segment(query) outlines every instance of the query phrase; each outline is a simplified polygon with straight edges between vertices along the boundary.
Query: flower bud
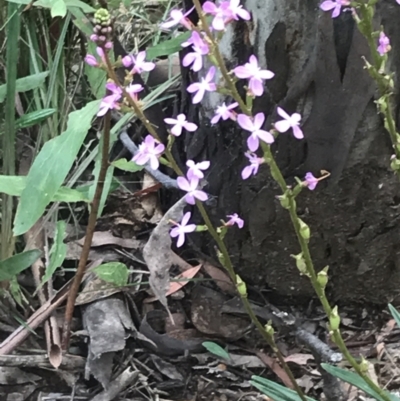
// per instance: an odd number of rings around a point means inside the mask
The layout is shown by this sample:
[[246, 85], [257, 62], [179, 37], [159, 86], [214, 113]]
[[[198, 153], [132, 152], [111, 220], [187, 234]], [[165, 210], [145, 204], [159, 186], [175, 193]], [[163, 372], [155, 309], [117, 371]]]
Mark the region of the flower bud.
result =
[[300, 229], [300, 234], [302, 238], [308, 241], [310, 238], [310, 229], [308, 225], [299, 218], [298, 217], [298, 221]]
[[338, 329], [340, 325], [340, 317], [338, 313], [338, 308], [336, 305], [332, 310], [331, 315], [330, 313], [329, 320], [330, 330], [334, 331], [338, 330]]
[[247, 297], [247, 288], [245, 282], [243, 282], [239, 275], [236, 275], [236, 287], [241, 297]]
[[287, 193], [284, 194], [279, 196], [278, 195], [279, 202], [280, 200], [281, 206], [285, 209], [289, 209], [290, 205], [290, 201], [288, 195], [287, 197]]
[[265, 330], [268, 335], [272, 337], [272, 335], [273, 337], [275, 332], [273, 327], [272, 324], [271, 319], [264, 327]]
[[317, 281], [321, 288], [324, 290], [328, 282], [328, 276], [327, 271], [328, 273], [329, 266], [327, 266], [317, 274]]
[[361, 354], [361, 362], [359, 364], [360, 369], [364, 374], [368, 374], [369, 368], [369, 363]]
[[308, 277], [307, 267], [305, 261], [303, 257], [303, 253], [299, 253], [298, 255], [289, 255], [296, 260], [296, 265], [301, 275], [307, 275]]
[[103, 9], [105, 8], [101, 8], [97, 10], [94, 15], [94, 19], [96, 24], [104, 26], [109, 25], [109, 24], [111, 21], [110, 15], [108, 11], [109, 10]]

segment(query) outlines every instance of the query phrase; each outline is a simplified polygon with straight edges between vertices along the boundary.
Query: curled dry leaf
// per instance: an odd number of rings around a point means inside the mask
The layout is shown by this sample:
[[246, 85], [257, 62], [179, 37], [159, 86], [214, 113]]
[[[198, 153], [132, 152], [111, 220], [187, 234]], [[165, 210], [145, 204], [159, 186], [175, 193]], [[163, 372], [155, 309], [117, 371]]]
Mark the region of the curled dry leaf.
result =
[[217, 286], [225, 293], [232, 295], [236, 295], [237, 293], [235, 285], [232, 282], [227, 273], [220, 269], [205, 261], [201, 261], [203, 268], [207, 273], [210, 277], [214, 279]]

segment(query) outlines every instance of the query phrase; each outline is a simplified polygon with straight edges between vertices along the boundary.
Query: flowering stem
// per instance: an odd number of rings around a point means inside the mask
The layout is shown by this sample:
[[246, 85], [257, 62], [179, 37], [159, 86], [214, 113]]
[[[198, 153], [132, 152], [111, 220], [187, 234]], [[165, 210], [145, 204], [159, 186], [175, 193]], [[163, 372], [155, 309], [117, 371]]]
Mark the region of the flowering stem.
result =
[[110, 132], [111, 114], [109, 110], [104, 119], [103, 144], [102, 149], [101, 164], [97, 183], [90, 211], [85, 237], [77, 270], [70, 288], [68, 296], [63, 325], [62, 340], [62, 350], [67, 351], [69, 345], [71, 324], [76, 299], [86, 268], [95, 228], [101, 198], [104, 186], [104, 183], [109, 165], [108, 158], [110, 143]]
[[251, 110], [247, 108], [245, 103], [239, 94], [235, 85], [231, 78], [221, 55], [218, 44], [214, 38], [210, 30], [204, 14], [199, 0], [193, 0], [196, 10], [201, 21], [203, 29], [211, 43], [212, 50], [211, 48], [212, 53], [215, 57], [216, 61], [224, 79], [232, 94], [232, 95], [239, 104], [242, 110], [246, 115], [251, 116]]

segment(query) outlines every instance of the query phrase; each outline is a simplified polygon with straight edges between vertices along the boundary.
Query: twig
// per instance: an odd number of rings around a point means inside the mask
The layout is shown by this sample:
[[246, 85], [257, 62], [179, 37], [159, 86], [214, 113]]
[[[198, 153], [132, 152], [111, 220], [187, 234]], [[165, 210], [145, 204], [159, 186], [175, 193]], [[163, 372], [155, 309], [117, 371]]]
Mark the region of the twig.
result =
[[72, 318], [75, 305], [75, 301], [85, 272], [94, 232], [102, 193], [109, 163], [108, 162], [108, 157], [110, 141], [110, 125], [111, 117], [110, 112], [107, 112], [104, 119], [104, 123], [103, 142], [101, 164], [98, 180], [93, 200], [91, 204], [91, 208], [84, 242], [78, 266], [68, 297], [65, 313], [63, 328], [62, 348], [65, 352], [68, 348], [70, 336], [70, 331]]

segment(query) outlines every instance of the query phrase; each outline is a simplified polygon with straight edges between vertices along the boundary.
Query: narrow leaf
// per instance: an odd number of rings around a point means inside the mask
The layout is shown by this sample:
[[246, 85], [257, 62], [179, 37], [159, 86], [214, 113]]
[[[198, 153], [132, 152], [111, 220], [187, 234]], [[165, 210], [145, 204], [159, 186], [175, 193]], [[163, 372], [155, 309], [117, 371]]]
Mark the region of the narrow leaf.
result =
[[23, 190], [17, 210], [14, 225], [14, 235], [21, 235], [30, 229], [41, 216], [60, 188], [73, 164], [75, 159], [88, 131], [91, 126], [91, 122], [99, 107], [100, 99], [89, 103], [83, 108], [77, 111], [70, 113], [66, 131], [59, 136], [45, 143], [42, 149], [34, 161], [27, 177], [26, 187]]
[[226, 360], [229, 360], [230, 358], [229, 353], [223, 348], [219, 345], [213, 342], [206, 341], [201, 344], [206, 348], [208, 352], [212, 353], [212, 354], [217, 356]]
[[190, 38], [191, 32], [186, 32], [176, 37], [168, 40], [167, 40], [147, 49], [146, 52], [147, 58], [150, 60], [162, 56], [168, 56], [178, 52], [182, 49], [181, 44]]
[[16, 121], [16, 127], [17, 129], [30, 127], [43, 121], [55, 113], [57, 110], [53, 108], [47, 108], [49, 109], [44, 109], [35, 111], [24, 115], [18, 119]]
[[88, 4], [84, 3], [83, 1], [77, 0], [64, 0], [66, 5], [68, 8], [69, 9], [71, 7], [76, 7], [82, 9], [83, 12], [88, 13], [94, 13], [96, 10]]
[[114, 167], [115, 167], [121, 170], [129, 172], [134, 172], [141, 171], [144, 167], [145, 166], [140, 166], [136, 164], [137, 163], [131, 161], [127, 161], [127, 159], [120, 159], [111, 163]]
[[66, 225], [64, 221], [58, 221], [57, 224], [56, 229], [53, 246], [51, 247], [50, 254], [50, 260], [49, 264], [46, 268], [45, 274], [42, 279], [42, 284], [48, 281], [52, 276], [58, 267], [60, 267], [64, 261], [67, 251], [67, 245], [63, 242], [65, 235]]
[[398, 326], [400, 329], [400, 314], [396, 308], [391, 304], [388, 305], [390, 311]]
[[[43, 84], [45, 80], [49, 73], [47, 71], [32, 75], [22, 78], [16, 80], [16, 92], [24, 92], [38, 88], [39, 86]], [[3, 102], [6, 97], [7, 91], [6, 84], [2, 84], [4, 85], [0, 85], [0, 103]]]
[[32, 265], [41, 255], [41, 251], [36, 249], [20, 253], [0, 262], [0, 281], [11, 280], [15, 276]]
[[112, 262], [103, 264], [95, 268], [94, 271], [100, 279], [113, 284], [118, 287], [125, 286], [127, 283], [129, 275], [129, 271], [126, 265], [122, 263], [118, 262]]

